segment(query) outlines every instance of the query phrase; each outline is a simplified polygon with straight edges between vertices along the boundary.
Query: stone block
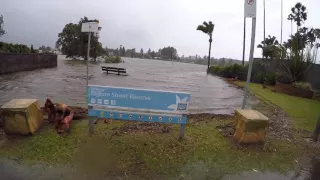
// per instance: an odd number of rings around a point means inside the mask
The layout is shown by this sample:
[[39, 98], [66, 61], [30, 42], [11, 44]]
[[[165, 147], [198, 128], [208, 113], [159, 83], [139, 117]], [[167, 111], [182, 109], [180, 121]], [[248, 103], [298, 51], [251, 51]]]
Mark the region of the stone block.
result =
[[9, 102], [3, 105], [1, 108], [3, 112], [3, 118], [4, 120], [3, 125], [5, 133], [7, 134], [26, 135], [33, 134], [40, 128], [44, 121], [43, 120], [43, 115], [40, 109], [40, 105], [38, 100], [34, 99], [14, 99]]
[[235, 117], [235, 124], [236, 128], [233, 138], [240, 143], [248, 144], [253, 143], [263, 143], [269, 126], [269, 118], [265, 116], [261, 113], [255, 110], [250, 110], [238, 109], [240, 110], [236, 110]]

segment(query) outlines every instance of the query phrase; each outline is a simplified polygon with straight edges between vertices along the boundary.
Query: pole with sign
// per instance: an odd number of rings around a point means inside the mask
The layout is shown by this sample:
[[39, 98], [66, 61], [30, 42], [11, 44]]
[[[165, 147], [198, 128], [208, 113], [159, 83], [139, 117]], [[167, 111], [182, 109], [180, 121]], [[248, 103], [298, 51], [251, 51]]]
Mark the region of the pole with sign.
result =
[[[98, 23], [96, 22], [85, 22], [87, 23], [82, 23], [81, 32], [88, 32], [88, 42], [87, 55], [87, 59], [86, 66], [87, 64], [86, 70], [87, 68], [86, 83], [86, 90], [88, 96], [88, 88], [89, 68], [88, 68], [90, 56], [90, 49], [91, 33], [97, 33], [99, 29]], [[89, 119], [89, 133], [92, 134], [93, 132], [93, 121]], [[88, 99], [88, 98], [89, 97], [85, 98]]]
[[255, 0], [245, 0], [244, 13], [244, 18], [248, 18], [246, 17], [252, 18], [252, 28], [251, 43], [249, 61], [249, 67], [247, 76], [247, 80], [245, 86], [244, 99], [243, 97], [242, 109], [244, 109], [246, 105], [247, 99], [248, 89], [250, 81], [252, 69], [253, 60], [254, 50], [255, 39], [256, 25], [256, 11], [257, 1]]

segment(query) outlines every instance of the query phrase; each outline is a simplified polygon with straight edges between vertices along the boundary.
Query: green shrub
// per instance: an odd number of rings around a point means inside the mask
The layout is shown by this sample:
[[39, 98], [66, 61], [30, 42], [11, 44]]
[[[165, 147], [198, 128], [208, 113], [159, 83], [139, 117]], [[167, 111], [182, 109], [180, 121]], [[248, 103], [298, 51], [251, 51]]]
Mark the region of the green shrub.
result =
[[276, 81], [277, 81], [284, 84], [292, 84], [293, 82], [293, 80], [291, 76], [285, 73], [280, 73], [276, 74]]
[[105, 57], [105, 63], [120, 63], [121, 61], [121, 57], [119, 56], [108, 56], [110, 57]]
[[310, 84], [306, 82], [297, 82], [293, 83], [293, 86], [303, 89], [310, 90], [312, 89]]
[[268, 73], [265, 78], [265, 82], [264, 83], [268, 85], [273, 85], [273, 87], [276, 83], [276, 74], [274, 73]]
[[248, 67], [247, 65], [245, 66], [240, 65], [236, 64], [232, 64], [234, 65], [222, 67], [218, 66], [212, 66], [209, 68], [209, 72], [218, 76], [224, 77], [227, 78], [233, 78], [237, 77], [240, 80], [246, 80], [247, 73]]
[[228, 66], [221, 68], [221, 70], [219, 74], [223, 77], [227, 78], [231, 78], [235, 75], [232, 73], [232, 66]]
[[115, 58], [115, 62], [121, 62], [121, 57], [120, 56], [116, 56]]
[[246, 66], [240, 66], [240, 68], [238, 72], [234, 74], [236, 75], [234, 76], [237, 76], [239, 80], [241, 80], [246, 81], [247, 77], [248, 67], [248, 65], [244, 65]]
[[265, 73], [264, 73], [261, 71], [257, 72], [257, 73], [252, 75], [252, 82], [258, 83], [261, 84], [265, 82]]
[[14, 44], [10, 43], [0, 42], [0, 52], [11, 53], [30, 53], [30, 48], [28, 46], [21, 44]]
[[231, 73], [236, 75], [237, 74], [241, 72], [243, 66], [237, 64], [233, 64], [232, 66], [231, 64]]
[[212, 66], [209, 68], [209, 72], [214, 74], [218, 74], [220, 72], [221, 68], [222, 67], [216, 66]]

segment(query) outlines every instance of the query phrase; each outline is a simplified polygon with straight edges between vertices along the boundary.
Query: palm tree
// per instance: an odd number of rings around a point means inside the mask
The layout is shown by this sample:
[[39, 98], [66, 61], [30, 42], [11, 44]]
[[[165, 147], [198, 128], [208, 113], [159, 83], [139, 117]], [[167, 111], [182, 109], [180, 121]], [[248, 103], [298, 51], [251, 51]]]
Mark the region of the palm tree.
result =
[[300, 3], [298, 2], [295, 6], [291, 8], [291, 14], [289, 14], [288, 19], [288, 20], [295, 21], [297, 25], [297, 32], [298, 30], [298, 29], [302, 24], [303, 23], [307, 20], [307, 16], [306, 7]]
[[273, 36], [271, 37], [270, 35], [262, 41], [257, 47], [262, 49], [262, 55], [267, 59], [269, 58], [267, 57], [274, 58], [278, 56], [279, 56], [278, 50], [279, 52], [280, 48], [278, 47], [279, 43], [278, 41], [277, 41], [275, 36]]
[[204, 21], [203, 24], [204, 25], [199, 25], [197, 28], [197, 30], [201, 31], [206, 34], [209, 35], [209, 50], [208, 63], [207, 72], [209, 69], [210, 63], [211, 47], [212, 39], [212, 35], [214, 28], [214, 26], [216, 25], [212, 24], [212, 21], [208, 21], [210, 22], [208, 23]]

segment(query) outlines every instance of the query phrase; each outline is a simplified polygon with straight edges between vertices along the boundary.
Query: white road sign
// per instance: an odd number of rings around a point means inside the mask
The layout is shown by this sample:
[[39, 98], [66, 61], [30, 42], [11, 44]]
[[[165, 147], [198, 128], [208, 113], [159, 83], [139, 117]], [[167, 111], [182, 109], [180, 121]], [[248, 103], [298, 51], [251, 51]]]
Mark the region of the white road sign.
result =
[[82, 32], [96, 32], [94, 33], [98, 32], [99, 26], [97, 22], [88, 22], [86, 23], [82, 23], [81, 33]]
[[257, 4], [257, 0], [243, 0], [245, 1], [244, 12], [244, 16], [247, 17], [252, 17], [252, 18], [256, 17], [256, 10]]

